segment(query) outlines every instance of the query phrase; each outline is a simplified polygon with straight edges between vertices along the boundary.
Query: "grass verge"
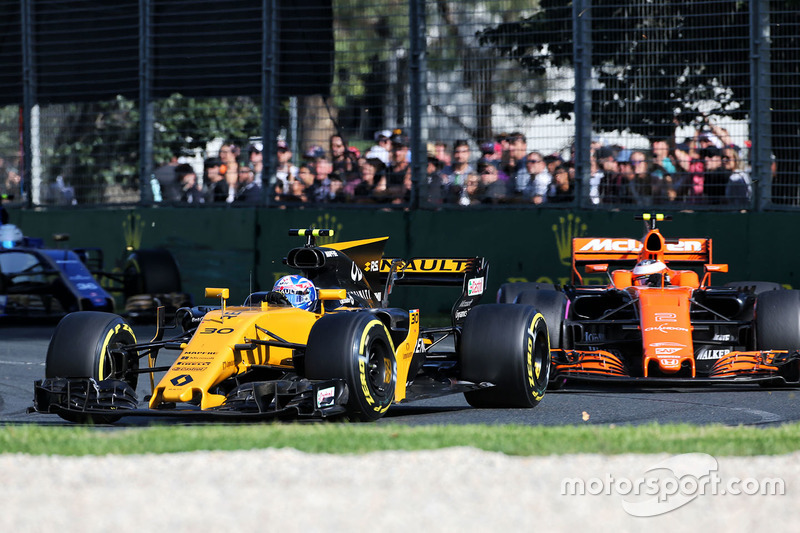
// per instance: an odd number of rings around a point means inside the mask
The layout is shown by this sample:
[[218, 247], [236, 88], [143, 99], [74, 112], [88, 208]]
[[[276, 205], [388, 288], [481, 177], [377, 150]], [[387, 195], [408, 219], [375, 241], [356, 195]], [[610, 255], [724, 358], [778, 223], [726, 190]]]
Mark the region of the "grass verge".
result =
[[673, 454], [695, 452], [712, 453], [717, 456], [780, 455], [800, 450], [800, 422], [773, 427], [668, 425], [612, 426], [487, 426], [481, 425], [437, 426], [368, 425], [320, 423], [316, 424], [203, 425], [181, 426], [158, 426], [118, 429], [84, 426], [45, 427], [28, 425], [8, 425], [0, 427], [0, 452], [42, 455], [83, 455], [169, 453], [202, 450], [240, 450], [270, 448], [291, 448], [312, 453], [354, 454], [386, 450], [426, 450], [460, 446], [469, 446], [489, 451], [522, 456], [587, 453], [615, 454], [630, 453], [664, 453]]

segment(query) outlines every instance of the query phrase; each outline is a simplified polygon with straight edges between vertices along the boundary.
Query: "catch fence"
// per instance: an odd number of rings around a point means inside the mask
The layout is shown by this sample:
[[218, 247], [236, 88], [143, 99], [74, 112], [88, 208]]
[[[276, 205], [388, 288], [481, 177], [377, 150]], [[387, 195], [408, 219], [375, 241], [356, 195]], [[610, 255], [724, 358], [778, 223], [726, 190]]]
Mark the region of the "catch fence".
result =
[[419, 0], [117, 0], [0, 0], [0, 189], [7, 201], [31, 205], [215, 204], [297, 207], [317, 203], [362, 208], [535, 208], [753, 210], [800, 208], [800, 13], [796, 1], [671, 0], [477, 1]]

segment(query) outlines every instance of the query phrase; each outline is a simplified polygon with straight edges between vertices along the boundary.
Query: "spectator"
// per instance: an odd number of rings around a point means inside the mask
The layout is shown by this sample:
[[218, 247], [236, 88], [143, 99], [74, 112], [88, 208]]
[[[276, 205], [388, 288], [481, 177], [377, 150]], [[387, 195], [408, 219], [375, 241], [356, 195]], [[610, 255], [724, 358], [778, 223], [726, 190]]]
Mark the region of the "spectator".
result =
[[477, 162], [477, 166], [479, 167], [484, 163], [490, 163], [494, 165], [498, 168], [500, 167], [501, 158], [500, 145], [493, 142], [482, 143], [480, 147], [481, 155]]
[[238, 184], [238, 171], [239, 165], [238, 160], [240, 153], [239, 147], [232, 143], [224, 143], [219, 150], [219, 157], [222, 163], [220, 167], [220, 173], [224, 178], [228, 186], [228, 195], [226, 199], [226, 203], [231, 203], [235, 200]]
[[297, 177], [298, 171], [298, 167], [293, 164], [292, 159], [293, 154], [285, 141], [281, 140], [277, 142], [277, 157], [276, 180], [283, 184], [284, 191], [289, 191], [289, 183]]
[[677, 173], [677, 167], [673, 157], [670, 152], [669, 143], [663, 139], [657, 139], [652, 142], [651, 147], [653, 160], [651, 173], [653, 178], [653, 196], [654, 202], [659, 204], [671, 202], [675, 199], [674, 179]]
[[458, 198], [458, 204], [462, 206], [467, 206], [480, 204], [483, 199], [483, 189], [481, 185], [481, 180], [479, 175], [474, 173], [467, 176], [466, 180], [463, 186], [458, 188], [459, 189]]
[[742, 208], [749, 208], [752, 197], [752, 182], [749, 173], [744, 169], [737, 150], [732, 147], [727, 147], [723, 149], [722, 163], [724, 168], [731, 173], [726, 185], [725, 194], [728, 204]]
[[153, 176], [157, 183], [153, 185], [159, 190], [154, 191], [154, 200], [164, 202], [177, 202], [181, 200], [181, 192], [176, 183], [176, 178], [175, 169], [178, 164], [178, 158], [174, 154], [169, 161], [155, 169]]
[[554, 175], [554, 170], [559, 166], [563, 166], [564, 162], [561, 156], [556, 153], [551, 154], [543, 157], [548, 171], [551, 175]]
[[574, 181], [570, 176], [568, 169], [564, 166], [559, 166], [554, 168], [553, 175], [553, 180], [548, 189], [547, 198], [547, 203], [558, 203], [571, 202], [575, 199], [574, 185]]
[[324, 202], [330, 193], [332, 166], [330, 160], [325, 157], [317, 159], [314, 169], [314, 182], [313, 195], [309, 194], [309, 201], [316, 202]]
[[236, 194], [234, 203], [238, 204], [257, 205], [262, 203], [262, 188], [259, 184], [255, 182], [253, 169], [248, 166], [241, 165], [238, 170], [238, 188]]
[[326, 157], [326, 154], [323, 148], [317, 145], [312, 145], [306, 152], [303, 157], [308, 162], [314, 164], [320, 159]]
[[616, 203], [619, 193], [619, 182], [620, 178], [619, 171], [619, 164], [616, 158], [617, 154], [613, 147], [602, 147], [596, 151], [596, 158], [599, 166], [597, 171], [602, 177], [599, 183], [599, 195], [601, 203], [606, 204], [612, 204]]
[[374, 188], [378, 179], [383, 176], [385, 166], [382, 161], [376, 158], [364, 159], [364, 164], [361, 165], [361, 180], [354, 189], [353, 194], [354, 200], [359, 203], [368, 203], [373, 201], [373, 194]]
[[329, 185], [327, 193], [323, 200], [326, 203], [344, 203], [346, 200], [343, 181], [338, 175], [332, 174], [329, 179]]
[[316, 190], [315, 176], [312, 163], [302, 163], [299, 168], [297, 180], [293, 180], [303, 182], [303, 188], [307, 201], [313, 201], [316, 194], [315, 188]]
[[369, 149], [365, 155], [368, 160], [372, 158], [380, 160], [384, 165], [388, 166], [390, 162], [391, 142], [392, 132], [389, 130], [382, 130], [375, 133], [374, 138], [376, 144]]
[[261, 141], [257, 141], [250, 144], [248, 148], [248, 164], [254, 173], [254, 181], [260, 186], [262, 186], [263, 162], [263, 144]]
[[466, 140], [457, 140], [454, 145], [451, 165], [444, 168], [442, 172], [445, 185], [451, 188], [455, 187], [459, 188], [463, 186], [468, 175], [476, 172], [469, 163], [471, 153], [469, 145]]
[[706, 203], [710, 205], [717, 205], [727, 203], [724, 194], [732, 172], [722, 166], [722, 151], [715, 146], [709, 146], [704, 149], [702, 154], [704, 159], [704, 194], [706, 198]]
[[447, 143], [442, 141], [437, 141], [434, 145], [434, 155], [441, 163], [441, 167], [442, 169], [450, 165], [452, 160], [449, 152]]
[[9, 199], [14, 199], [21, 200], [21, 176], [15, 168], [5, 165], [1, 157], [0, 159], [0, 195], [5, 195]]
[[180, 164], [175, 167], [175, 181], [181, 192], [180, 202], [191, 204], [201, 204], [205, 203], [205, 198], [197, 182], [197, 176], [191, 165], [187, 164]]
[[392, 143], [391, 162], [386, 173], [386, 189], [385, 196], [391, 199], [392, 203], [401, 203], [409, 199], [412, 182], [411, 179], [411, 166], [408, 160], [409, 144], [408, 139], [405, 135], [397, 134], [392, 137]]
[[676, 146], [674, 151], [677, 167], [678, 175], [674, 181], [674, 186], [676, 190], [676, 200], [691, 204], [700, 204], [705, 202], [704, 187], [704, 162], [700, 157], [700, 155], [692, 143], [683, 143]]
[[[308, 202], [308, 197], [307, 192], [306, 181], [300, 178], [290, 180], [287, 192], [285, 192], [281, 198], [282, 201], [296, 203], [304, 203]], [[313, 183], [313, 178], [308, 167], [299, 167], [306, 170], [305, 171], [310, 177], [310, 179]]]
[[480, 170], [481, 186], [483, 194], [483, 203], [488, 203], [492, 204], [503, 203], [507, 197], [507, 185], [503, 182], [499, 180], [498, 175], [499, 172], [496, 166], [489, 162], [482, 164]]
[[544, 158], [540, 152], [529, 152], [525, 160], [529, 177], [529, 184], [525, 189], [523, 194], [526, 199], [530, 199], [534, 204], [540, 204], [546, 201], [547, 192], [553, 176], [548, 172]]
[[654, 183], [651, 160], [646, 152], [642, 150], [633, 150], [629, 159], [633, 178], [628, 183], [630, 190], [630, 195], [632, 202], [638, 205], [648, 206], [653, 204], [653, 195]]
[[501, 161], [501, 169], [509, 178], [509, 186], [512, 187], [512, 193], [518, 197], [522, 197], [529, 196], [530, 192], [531, 180], [526, 159], [527, 149], [527, 141], [525, 136], [520, 132], [514, 132], [507, 136], [505, 141], [508, 145], [508, 149], [504, 151]]
[[331, 175], [339, 177], [344, 184], [348, 184], [358, 179], [358, 168], [357, 157], [346, 145], [342, 136], [334, 133], [329, 140], [329, 146], [331, 155], [332, 171]]
[[225, 203], [228, 195], [228, 186], [220, 172], [221, 160], [217, 157], [210, 157], [205, 160], [204, 165], [204, 176], [203, 183], [205, 198], [205, 203]]
[[601, 201], [600, 192], [600, 188], [603, 181], [604, 175], [602, 167], [602, 155], [605, 154], [608, 149], [604, 147], [602, 147], [592, 150], [590, 161], [589, 194], [589, 199], [592, 205], [599, 205]]
[[444, 179], [441, 172], [443, 167], [443, 162], [435, 156], [435, 152], [427, 156], [426, 191], [426, 200], [429, 205], [441, 205], [445, 200], [446, 189], [444, 183]]

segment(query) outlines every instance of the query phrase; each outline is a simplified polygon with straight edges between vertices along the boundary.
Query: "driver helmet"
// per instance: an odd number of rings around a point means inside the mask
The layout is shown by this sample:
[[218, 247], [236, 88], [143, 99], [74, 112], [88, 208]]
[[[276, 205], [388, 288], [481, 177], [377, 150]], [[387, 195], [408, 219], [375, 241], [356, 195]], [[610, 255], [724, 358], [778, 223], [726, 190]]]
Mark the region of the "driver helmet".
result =
[[22, 244], [24, 237], [22, 231], [16, 226], [12, 224], [4, 224], [0, 226], [0, 248], [14, 248]]
[[661, 261], [650, 259], [639, 261], [632, 272], [634, 285], [643, 286], [660, 286], [662, 274], [664, 279], [663, 283], [665, 285], [670, 283], [667, 266]]
[[305, 310], [309, 310], [314, 304], [318, 297], [317, 289], [313, 283], [308, 279], [299, 275], [288, 275], [279, 279], [275, 284], [273, 290], [284, 294], [289, 301], [294, 307]]

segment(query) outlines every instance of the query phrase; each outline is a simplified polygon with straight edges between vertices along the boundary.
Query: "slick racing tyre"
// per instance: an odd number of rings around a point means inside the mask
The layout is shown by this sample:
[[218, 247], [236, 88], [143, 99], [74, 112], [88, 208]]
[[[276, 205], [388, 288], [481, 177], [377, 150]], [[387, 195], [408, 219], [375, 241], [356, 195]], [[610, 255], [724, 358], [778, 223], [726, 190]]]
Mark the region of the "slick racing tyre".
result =
[[371, 312], [339, 312], [325, 315], [312, 327], [306, 348], [304, 365], [306, 377], [313, 380], [344, 379], [349, 393], [346, 409], [351, 419], [362, 421], [374, 421], [381, 417], [388, 409], [394, 400], [397, 374], [394, 346], [385, 325]]
[[491, 407], [524, 408], [535, 407], [544, 395], [549, 378], [550, 364], [550, 350], [547, 327], [543, 316], [533, 307], [526, 305], [489, 304], [475, 307], [468, 315], [462, 330], [459, 351], [462, 370], [461, 379], [475, 383], [490, 382], [495, 386], [463, 393], [467, 402], [474, 407], [487, 408]]
[[[122, 346], [136, 343], [136, 338], [131, 328], [120, 316], [109, 313], [90, 311], [69, 313], [57, 325], [49, 345], [46, 357], [45, 378], [89, 378], [99, 381], [107, 379], [123, 380], [135, 390], [137, 385], [139, 360], [137, 356], [113, 351]], [[96, 423], [104, 423], [116, 421], [119, 416], [95, 416], [92, 421]], [[61, 417], [74, 422], [85, 422], [90, 420], [80, 415], [65, 415]]]
[[176, 261], [169, 251], [162, 249], [155, 249], [151, 250], [138, 250], [131, 253], [127, 260], [124, 270], [124, 293], [126, 298], [137, 295], [146, 294], [168, 294], [181, 292], [181, 280], [179, 271]]
[[554, 290], [555, 286], [551, 283], [529, 282], [518, 282], [516, 283], [505, 283], [500, 286], [497, 295], [497, 303], [513, 303], [519, 294], [526, 291], [547, 290]]
[[563, 328], [568, 301], [566, 295], [559, 291], [542, 289], [534, 291], [526, 291], [519, 294], [514, 303], [528, 305], [533, 307], [542, 314], [547, 324], [551, 349], [571, 348], [571, 344], [567, 338], [565, 338], [566, 333]]
[[735, 288], [741, 291], [752, 290], [755, 295], [770, 291], [776, 291], [783, 290], [783, 286], [781, 284], [773, 282], [753, 281], [748, 282], [744, 281], [739, 282], [729, 282], [724, 284], [725, 287]]
[[775, 290], [761, 293], [756, 300], [755, 314], [756, 320], [756, 350], [795, 350], [800, 349], [800, 290]]

